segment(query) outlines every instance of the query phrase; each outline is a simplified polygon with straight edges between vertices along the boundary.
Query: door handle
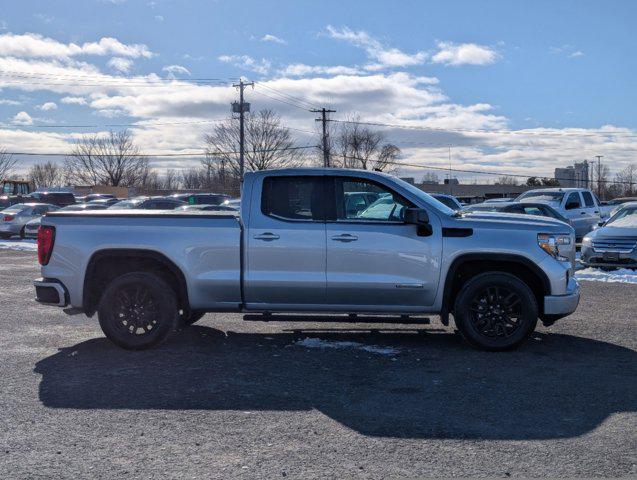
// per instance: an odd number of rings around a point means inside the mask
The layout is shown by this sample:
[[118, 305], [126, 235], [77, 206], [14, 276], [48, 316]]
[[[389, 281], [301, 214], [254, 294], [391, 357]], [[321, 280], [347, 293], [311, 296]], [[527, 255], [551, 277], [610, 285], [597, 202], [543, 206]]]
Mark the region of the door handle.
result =
[[340, 235], [336, 235], [331, 237], [331, 239], [335, 241], [346, 242], [352, 242], [358, 240], [358, 237], [354, 235], [350, 234], [342, 234]]
[[586, 215], [586, 212], [581, 212], [581, 215]]
[[601, 213], [597, 210], [595, 210], [594, 213], [598, 214]]
[[264, 233], [253, 236], [254, 239], [267, 241], [271, 241], [276, 240], [280, 238], [279, 235], [269, 232], [264, 232]]

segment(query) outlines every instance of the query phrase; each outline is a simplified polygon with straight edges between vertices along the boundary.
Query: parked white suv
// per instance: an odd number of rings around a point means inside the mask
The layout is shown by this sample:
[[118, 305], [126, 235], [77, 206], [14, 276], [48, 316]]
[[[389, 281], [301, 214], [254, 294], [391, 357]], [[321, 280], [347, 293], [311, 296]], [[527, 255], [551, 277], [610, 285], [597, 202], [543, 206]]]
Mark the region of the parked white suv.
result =
[[565, 217], [570, 220], [572, 225], [575, 230], [577, 238], [581, 238], [593, 229], [602, 220], [601, 211], [598, 199], [589, 189], [573, 188], [547, 188], [545, 189], [536, 189], [528, 191], [516, 198], [516, 201], [523, 202], [536, 202], [549, 204], [551, 206]]

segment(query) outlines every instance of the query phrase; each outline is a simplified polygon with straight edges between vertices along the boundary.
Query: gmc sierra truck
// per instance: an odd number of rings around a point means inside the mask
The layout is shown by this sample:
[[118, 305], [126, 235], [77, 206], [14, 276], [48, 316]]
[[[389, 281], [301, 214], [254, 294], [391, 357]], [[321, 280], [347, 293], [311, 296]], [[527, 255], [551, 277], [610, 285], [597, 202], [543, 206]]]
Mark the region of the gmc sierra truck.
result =
[[437, 314], [447, 326], [451, 315], [462, 336], [473, 346], [488, 350], [513, 349], [532, 334], [539, 319], [547, 326], [577, 309], [580, 288], [574, 278], [575, 234], [569, 225], [546, 217], [506, 214], [463, 214], [455, 212], [407, 182], [383, 173], [340, 169], [287, 169], [247, 173], [243, 182], [240, 212], [169, 212], [122, 210], [49, 213], [44, 217], [38, 235], [38, 253], [42, 277], [35, 281], [37, 302], [64, 307], [69, 314], [97, 315], [103, 332], [114, 343], [126, 349], [144, 349], [160, 343], [179, 326], [194, 323], [207, 312], [246, 312], [267, 314], [288, 312], [344, 314], [343, 322], [353, 322], [360, 313], [384, 315], [399, 322], [408, 315]]

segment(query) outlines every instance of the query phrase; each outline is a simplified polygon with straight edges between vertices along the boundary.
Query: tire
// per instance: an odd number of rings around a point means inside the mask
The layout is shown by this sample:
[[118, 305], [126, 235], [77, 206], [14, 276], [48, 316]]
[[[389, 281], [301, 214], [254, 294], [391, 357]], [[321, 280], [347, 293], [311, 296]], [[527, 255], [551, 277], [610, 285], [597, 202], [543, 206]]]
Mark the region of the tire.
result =
[[25, 227], [21, 227], [23, 228], [20, 230], [19, 236], [21, 240], [25, 239]]
[[201, 319], [205, 314], [207, 312], [203, 311], [196, 311], [196, 310], [191, 312], [189, 317], [185, 318], [182, 318], [181, 321], [182, 326], [189, 326], [195, 323]]
[[454, 309], [454, 319], [457, 327], [466, 341], [476, 348], [491, 351], [501, 351], [515, 349], [529, 337], [536, 328], [538, 317], [538, 307], [534, 294], [528, 286], [518, 278], [510, 274], [501, 272], [489, 272], [475, 276], [465, 283], [456, 297]]
[[100, 325], [107, 338], [120, 347], [129, 350], [143, 350], [160, 344], [174, 331], [177, 325], [179, 316], [179, 309], [176, 294], [172, 287], [163, 279], [155, 274], [143, 272], [134, 272], [122, 275], [111, 281], [107, 286], [103, 294], [98, 307], [98, 317]]

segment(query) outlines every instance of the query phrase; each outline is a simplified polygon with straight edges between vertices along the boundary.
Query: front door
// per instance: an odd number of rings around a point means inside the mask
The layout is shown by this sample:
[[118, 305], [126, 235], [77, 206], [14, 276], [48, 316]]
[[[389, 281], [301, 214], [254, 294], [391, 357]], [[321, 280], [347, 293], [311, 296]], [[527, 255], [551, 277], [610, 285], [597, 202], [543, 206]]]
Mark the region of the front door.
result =
[[[404, 210], [414, 205], [397, 193], [376, 182], [352, 177], [332, 177], [327, 189], [335, 205], [334, 218], [327, 219], [327, 303], [339, 310], [396, 311], [420, 311], [423, 307], [433, 304], [436, 293], [440, 266], [439, 261], [441, 253], [441, 233], [438, 227], [431, 236], [418, 236], [425, 234], [415, 225], [403, 223]], [[375, 201], [359, 212], [348, 208], [348, 200], [358, 192], [374, 195]]]
[[264, 178], [261, 185], [255, 185], [252, 195], [253, 200], [250, 212], [249, 228], [246, 233], [247, 248], [245, 278], [245, 301], [248, 308], [274, 310], [298, 309], [304, 306], [311, 310], [313, 305], [325, 304], [325, 291], [326, 287], [325, 268], [326, 263], [324, 209], [325, 202], [323, 176], [273, 176]]
[[572, 225], [575, 230], [577, 237], [581, 237], [590, 231], [589, 226], [590, 220], [582, 201], [579, 192], [574, 191], [567, 194], [564, 203], [565, 216], [571, 220]]

